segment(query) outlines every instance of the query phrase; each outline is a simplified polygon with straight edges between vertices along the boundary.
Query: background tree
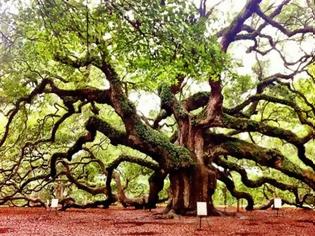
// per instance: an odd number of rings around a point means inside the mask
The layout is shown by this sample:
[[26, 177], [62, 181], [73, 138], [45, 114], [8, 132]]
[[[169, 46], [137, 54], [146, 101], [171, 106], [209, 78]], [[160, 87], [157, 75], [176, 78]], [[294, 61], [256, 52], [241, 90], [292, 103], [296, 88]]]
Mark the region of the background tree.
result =
[[[62, 182], [65, 189], [64, 208], [102, 206], [107, 207], [116, 200], [127, 206], [153, 208], [159, 200], [165, 178], [169, 177], [169, 203], [166, 210], [181, 214], [195, 213], [196, 201], [207, 201], [210, 214], [220, 214], [213, 206], [212, 196], [217, 186], [217, 180], [221, 181], [236, 199], [246, 198], [248, 211], [254, 208], [255, 200], [260, 202], [284, 191], [287, 203], [302, 206], [313, 193], [315, 184], [313, 149], [314, 129], [314, 59], [312, 43], [314, 39], [314, 5], [309, 1], [284, 1], [273, 3], [256, 0], [248, 0], [238, 12], [220, 12], [230, 1], [221, 1], [212, 6], [206, 1], [119, 1], [73, 1], [51, 0], [47, 1], [33, 1], [24, 5], [14, 1], [2, 5], [1, 38], [1, 97], [2, 119], [5, 123], [0, 142], [1, 150], [1, 204], [44, 204], [57, 182]], [[140, 187], [138, 175], [148, 176], [149, 188], [147, 196], [126, 195], [126, 189]], [[248, 61], [253, 61], [251, 74], [240, 73], [237, 59], [244, 55], [245, 50], [248, 54]], [[89, 204], [79, 197], [78, 189], [94, 196]], [[152, 102], [152, 106], [159, 104], [159, 108], [145, 115], [142, 111]], [[134, 98], [145, 94], [148, 100], [143, 103]], [[257, 189], [262, 193], [254, 196], [252, 189]], [[136, 193], [147, 191], [145, 186]], [[122, 168], [122, 163], [133, 163]]]

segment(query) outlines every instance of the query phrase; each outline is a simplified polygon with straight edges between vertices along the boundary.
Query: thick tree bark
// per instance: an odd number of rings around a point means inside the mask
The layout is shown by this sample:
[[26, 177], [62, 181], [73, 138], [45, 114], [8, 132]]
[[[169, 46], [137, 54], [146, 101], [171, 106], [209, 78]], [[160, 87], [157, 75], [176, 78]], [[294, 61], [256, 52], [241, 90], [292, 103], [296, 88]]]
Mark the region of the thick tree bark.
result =
[[204, 165], [197, 165], [190, 169], [181, 169], [170, 173], [171, 191], [171, 204], [170, 209], [172, 209], [178, 214], [196, 214], [196, 203], [199, 201], [207, 203], [208, 209], [208, 214], [211, 215], [217, 213], [215, 212], [212, 200], [212, 195], [214, 192], [216, 184], [216, 176], [209, 168]]
[[[204, 139], [202, 129], [193, 127], [192, 128], [191, 123], [189, 125], [185, 125], [182, 133], [179, 134], [179, 143], [187, 148], [191, 151], [192, 159], [195, 160], [195, 165], [190, 168], [181, 169], [170, 172], [171, 192], [172, 199], [170, 208], [179, 214], [196, 214], [196, 207], [198, 201], [207, 203], [208, 208], [208, 212], [210, 215], [215, 213], [212, 200], [212, 195], [214, 192], [216, 185], [216, 173], [208, 167], [204, 157], [205, 154], [204, 149]], [[181, 137], [185, 135], [185, 138]]]

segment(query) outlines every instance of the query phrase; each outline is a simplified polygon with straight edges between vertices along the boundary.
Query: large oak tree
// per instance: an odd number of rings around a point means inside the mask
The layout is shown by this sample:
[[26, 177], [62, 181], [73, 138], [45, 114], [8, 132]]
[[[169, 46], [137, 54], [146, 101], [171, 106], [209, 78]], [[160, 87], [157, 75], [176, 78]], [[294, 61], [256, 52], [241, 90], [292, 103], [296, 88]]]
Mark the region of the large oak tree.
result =
[[[255, 202], [248, 189], [265, 187], [271, 191], [276, 189], [293, 193], [287, 203], [301, 206], [315, 189], [314, 138], [315, 131], [314, 62], [315, 6], [311, 1], [301, 0], [268, 1], [247, 0], [240, 9], [235, 9], [232, 1], [218, 1], [215, 5], [211, 1], [151, 0], [119, 0], [91, 1], [38, 0], [23, 4], [11, 0], [2, 5], [1, 38], [1, 103], [3, 126], [0, 142], [1, 150], [1, 203], [36, 202], [44, 204], [38, 196], [47, 186], [58, 178], [66, 181], [66, 186], [74, 186], [93, 195], [102, 194], [103, 200], [93, 202], [85, 206], [109, 205], [118, 200], [125, 206], [155, 208], [166, 177], [170, 182], [170, 199], [166, 210], [181, 214], [194, 213], [197, 201], [207, 201], [210, 214], [217, 214], [212, 198], [217, 186], [217, 180], [222, 181], [235, 198], [248, 200], [246, 209], [253, 210]], [[148, 198], [133, 199], [127, 196], [117, 167], [123, 162], [135, 163], [150, 172]], [[103, 185], [95, 185], [86, 170], [92, 166], [98, 170], [93, 173], [106, 175]], [[237, 189], [232, 173], [239, 173], [241, 182], [246, 186], [245, 191]], [[239, 68], [241, 62], [252, 65], [252, 71], [246, 75]], [[74, 199], [68, 201], [64, 207], [81, 207]], [[160, 107], [147, 114], [143, 111], [156, 104]], [[137, 95], [146, 97], [147, 101], [133, 99]], [[108, 147], [120, 149], [117, 156]], [[254, 168], [257, 176], [252, 178]]]

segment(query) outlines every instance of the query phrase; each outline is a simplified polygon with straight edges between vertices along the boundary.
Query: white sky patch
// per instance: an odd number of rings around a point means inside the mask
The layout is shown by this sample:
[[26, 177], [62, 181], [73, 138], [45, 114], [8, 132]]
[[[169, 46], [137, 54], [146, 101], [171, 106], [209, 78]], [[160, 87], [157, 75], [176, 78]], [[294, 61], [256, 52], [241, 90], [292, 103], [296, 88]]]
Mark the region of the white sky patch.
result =
[[263, 174], [262, 170], [257, 167], [246, 167], [246, 172], [250, 175], [252, 175], [258, 177], [262, 177], [263, 175]]
[[246, 50], [249, 48], [247, 47], [252, 45], [252, 42], [241, 41], [231, 45], [229, 52], [229, 54], [231, 54], [234, 61], [241, 64], [239, 67], [235, 68], [236, 72], [243, 75], [252, 73], [252, 66], [256, 63], [255, 56], [253, 53], [246, 53]]
[[[73, 157], [71, 158], [75, 159], [79, 157], [84, 156], [82, 155], [86, 152], [83, 150], [81, 150], [77, 152], [73, 155]], [[72, 146], [72, 145], [71, 144], [71, 146]]]
[[160, 103], [160, 98], [156, 95], [151, 93], [145, 92], [132, 92], [131, 94], [130, 92], [129, 98], [135, 105], [136, 103], [137, 110], [142, 114], [147, 117], [149, 117], [149, 115], [150, 111], [154, 110], [155, 111], [159, 111]]

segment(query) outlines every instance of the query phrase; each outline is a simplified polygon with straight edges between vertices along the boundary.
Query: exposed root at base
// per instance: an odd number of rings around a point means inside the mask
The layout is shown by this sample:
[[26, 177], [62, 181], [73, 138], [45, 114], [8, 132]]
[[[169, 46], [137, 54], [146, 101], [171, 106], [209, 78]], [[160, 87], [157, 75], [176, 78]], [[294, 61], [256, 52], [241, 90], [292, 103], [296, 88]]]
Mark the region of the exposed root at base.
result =
[[237, 213], [235, 212], [228, 212], [216, 209], [215, 209], [208, 214], [210, 216], [224, 216], [233, 217], [237, 216]]
[[164, 212], [153, 214], [155, 215], [154, 218], [157, 219], [172, 219], [179, 218], [180, 216], [180, 215], [176, 213], [172, 208], [171, 210], [167, 211], [162, 211]]

